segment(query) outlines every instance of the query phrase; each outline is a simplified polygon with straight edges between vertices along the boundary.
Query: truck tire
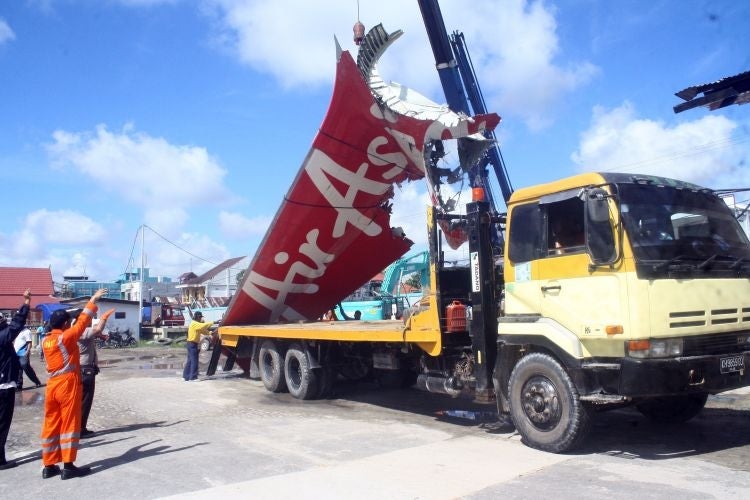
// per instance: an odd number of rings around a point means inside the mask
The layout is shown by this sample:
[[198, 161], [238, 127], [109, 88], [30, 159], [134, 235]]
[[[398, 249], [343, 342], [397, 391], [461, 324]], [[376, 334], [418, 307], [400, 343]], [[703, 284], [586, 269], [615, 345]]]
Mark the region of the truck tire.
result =
[[660, 397], [646, 400], [636, 405], [637, 410], [651, 420], [661, 424], [677, 424], [686, 422], [696, 416], [704, 407], [708, 396], [707, 392], [683, 395], [664, 397]]
[[267, 390], [276, 393], [287, 392], [287, 387], [284, 372], [284, 355], [277, 343], [269, 339], [265, 339], [262, 343], [259, 352], [259, 367], [262, 381]]
[[207, 338], [203, 338], [200, 343], [200, 351], [202, 352], [206, 352], [211, 349], [211, 343], [209, 339]]
[[578, 392], [570, 377], [560, 364], [551, 356], [541, 353], [532, 353], [521, 358], [512, 371], [509, 383], [509, 400], [511, 417], [524, 443], [531, 447], [550, 452], [557, 453], [565, 452], [577, 446], [586, 433], [590, 422], [589, 412], [580, 400]]
[[284, 366], [284, 372], [289, 393], [295, 398], [304, 400], [315, 399], [318, 395], [319, 390], [317, 373], [311, 367], [307, 353], [303, 347], [299, 344], [295, 343], [290, 346], [286, 352]]

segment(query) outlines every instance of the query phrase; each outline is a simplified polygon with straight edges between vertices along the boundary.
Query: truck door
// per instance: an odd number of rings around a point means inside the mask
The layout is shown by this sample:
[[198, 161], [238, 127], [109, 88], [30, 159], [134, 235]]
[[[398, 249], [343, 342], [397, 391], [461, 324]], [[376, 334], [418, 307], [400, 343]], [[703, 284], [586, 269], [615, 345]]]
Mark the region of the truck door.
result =
[[541, 208], [538, 203], [534, 202], [516, 206], [511, 209], [508, 219], [508, 233], [506, 254], [508, 258], [505, 271], [506, 280], [505, 293], [505, 314], [510, 315], [540, 315], [541, 290], [538, 281], [538, 263], [543, 256], [542, 249], [544, 242], [542, 235], [542, 229], [545, 225]]
[[591, 259], [588, 251], [585, 228], [584, 203], [579, 196], [580, 189], [543, 198], [540, 202], [541, 218], [547, 223], [543, 233], [545, 242], [546, 255], [538, 260], [538, 283], [541, 296], [540, 303], [541, 314], [574, 333], [582, 340], [599, 338], [606, 339], [605, 326], [616, 322], [622, 325], [620, 297], [622, 293], [620, 281], [615, 273], [600, 269], [593, 271], [589, 266]]

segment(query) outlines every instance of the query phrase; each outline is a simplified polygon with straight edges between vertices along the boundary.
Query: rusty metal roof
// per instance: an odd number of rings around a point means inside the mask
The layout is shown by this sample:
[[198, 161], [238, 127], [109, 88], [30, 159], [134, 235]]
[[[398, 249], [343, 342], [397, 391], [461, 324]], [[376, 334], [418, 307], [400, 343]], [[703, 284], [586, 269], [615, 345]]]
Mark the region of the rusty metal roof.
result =
[[[750, 102], [750, 70], [734, 76], [723, 78], [714, 82], [689, 87], [674, 94], [687, 102], [674, 106], [674, 112], [677, 113], [700, 106], [705, 106], [712, 110], [718, 109], [734, 104], [740, 105]], [[696, 97], [702, 93], [703, 97]]]

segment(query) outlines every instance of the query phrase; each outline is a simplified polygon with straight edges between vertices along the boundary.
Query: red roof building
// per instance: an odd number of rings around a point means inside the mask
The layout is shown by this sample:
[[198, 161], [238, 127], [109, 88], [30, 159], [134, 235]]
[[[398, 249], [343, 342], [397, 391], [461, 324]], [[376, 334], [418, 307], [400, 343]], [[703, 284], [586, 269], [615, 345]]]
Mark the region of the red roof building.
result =
[[31, 309], [42, 303], [59, 302], [57, 298], [53, 297], [54, 293], [53, 281], [50, 268], [0, 267], [0, 311], [15, 311], [23, 302], [23, 293], [27, 288], [32, 292]]

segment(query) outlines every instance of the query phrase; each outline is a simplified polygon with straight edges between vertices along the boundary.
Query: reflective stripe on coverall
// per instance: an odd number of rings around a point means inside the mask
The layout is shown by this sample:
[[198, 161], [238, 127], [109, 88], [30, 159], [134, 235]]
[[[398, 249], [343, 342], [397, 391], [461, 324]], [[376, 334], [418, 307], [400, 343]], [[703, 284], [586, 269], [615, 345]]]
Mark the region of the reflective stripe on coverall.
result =
[[80, 371], [80, 355], [77, 341], [89, 325], [98, 308], [93, 302], [89, 302], [81, 313], [72, 327], [64, 331], [57, 329], [52, 330], [44, 339], [42, 346], [47, 366], [48, 376], [45, 404], [45, 415], [42, 430], [42, 460], [44, 466], [53, 465], [59, 462], [75, 462], [80, 437], [82, 389]]

